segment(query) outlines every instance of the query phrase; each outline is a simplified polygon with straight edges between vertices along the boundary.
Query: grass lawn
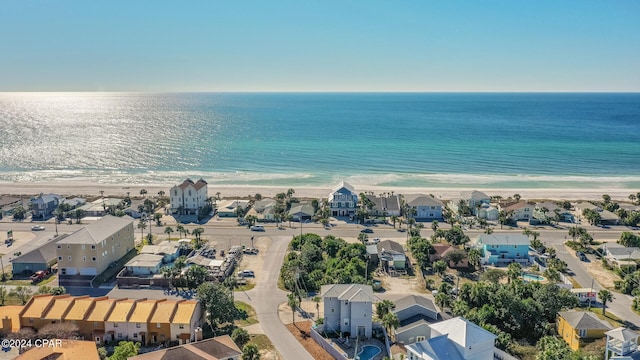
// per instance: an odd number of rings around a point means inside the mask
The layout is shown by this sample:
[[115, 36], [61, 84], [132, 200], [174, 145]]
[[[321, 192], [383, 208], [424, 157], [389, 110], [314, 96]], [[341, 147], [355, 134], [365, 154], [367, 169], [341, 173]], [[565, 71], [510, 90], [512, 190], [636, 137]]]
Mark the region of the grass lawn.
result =
[[249, 304], [239, 301], [235, 301], [235, 306], [239, 311], [242, 315], [242, 318], [234, 321], [234, 325], [241, 327], [250, 325], [258, 323], [255, 310]]
[[574, 289], [581, 288], [583, 287], [572, 277], [567, 277], [571, 283]]
[[261, 353], [261, 358], [266, 359], [270, 359], [277, 360], [282, 359], [281, 355], [277, 351], [267, 336], [263, 334], [258, 334], [254, 335], [250, 335], [250, 339], [249, 343], [253, 343], [257, 345]]
[[237, 286], [235, 290], [236, 291], [247, 291], [252, 289], [255, 287], [255, 283], [246, 283], [248, 284]]

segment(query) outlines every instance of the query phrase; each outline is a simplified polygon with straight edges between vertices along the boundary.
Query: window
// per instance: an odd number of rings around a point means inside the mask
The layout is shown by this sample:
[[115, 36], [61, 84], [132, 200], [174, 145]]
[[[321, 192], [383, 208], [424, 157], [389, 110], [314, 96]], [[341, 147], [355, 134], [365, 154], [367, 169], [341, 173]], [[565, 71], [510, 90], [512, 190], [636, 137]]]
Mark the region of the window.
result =
[[122, 339], [122, 333], [118, 333], [117, 335], [118, 339]]
[[579, 332], [579, 336], [582, 337], [586, 337], [587, 333], [587, 330], [585, 329], [580, 329]]
[[117, 328], [118, 327], [118, 323], [117, 322], [113, 324], [114, 328]]
[[161, 328], [161, 324], [159, 323], [157, 323], [156, 326], [157, 328]]
[[32, 323], [34, 322], [34, 319], [33, 318], [29, 318], [29, 322]]
[[70, 249], [70, 244], [67, 244], [67, 249]]
[[184, 324], [179, 324], [179, 329], [184, 329]]
[[100, 322], [94, 322], [93, 325], [94, 328], [99, 328], [100, 326]]
[[189, 197], [190, 196], [192, 196], [192, 193], [190, 189], [188, 192]]
[[425, 336], [416, 336], [416, 342], [420, 342], [425, 340]]
[[68, 261], [72, 261], [72, 256], [68, 256]]
[[331, 313], [334, 313], [335, 312], [335, 308], [331, 308]]
[[134, 338], [138, 338], [138, 333], [134, 333], [133, 336]]
[[83, 256], [82, 261], [85, 262], [86, 262], [86, 256]]
[[96, 261], [96, 257], [92, 257], [92, 261], [96, 262], [94, 261]]
[[141, 324], [140, 323], [136, 323], [136, 328], [141, 328]]
[[95, 245], [91, 245], [91, 249], [96, 249], [96, 246]]
[[177, 196], [178, 195], [177, 190], [178, 189], [174, 190], [174, 195]]
[[364, 313], [363, 317], [367, 317], [367, 313]]
[[59, 243], [57, 246], [58, 249], [61, 249], [62, 247]]
[[429, 216], [431, 218], [435, 217], [435, 214], [434, 213], [430, 213]]
[[63, 257], [62, 256], [58, 256], [58, 261], [62, 261], [63, 259]]

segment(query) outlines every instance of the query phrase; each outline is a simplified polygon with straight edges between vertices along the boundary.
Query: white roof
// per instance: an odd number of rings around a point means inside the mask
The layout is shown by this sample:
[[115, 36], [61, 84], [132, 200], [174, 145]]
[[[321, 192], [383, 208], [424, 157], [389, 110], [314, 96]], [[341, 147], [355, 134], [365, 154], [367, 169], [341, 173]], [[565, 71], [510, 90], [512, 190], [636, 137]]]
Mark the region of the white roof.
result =
[[478, 238], [477, 242], [480, 244], [495, 245], [530, 245], [530, 240], [526, 235], [520, 234], [497, 234], [493, 233], [491, 234], [481, 234]]
[[368, 302], [366, 301], [374, 302], [375, 300], [372, 287], [368, 285], [354, 284], [335, 284], [333, 285], [323, 285], [321, 288], [321, 293], [323, 298], [328, 297], [336, 297], [340, 300], [348, 300], [352, 302]]
[[133, 258], [125, 264], [125, 267], [155, 267], [162, 262], [163, 256], [159, 255], [149, 254], [140, 254]]
[[457, 317], [452, 319], [447, 320], [437, 323], [431, 325], [432, 330], [434, 330], [439, 334], [449, 336], [447, 337], [462, 347], [468, 348], [476, 344], [495, 340], [497, 336], [475, 324], [472, 322], [461, 317]]
[[164, 241], [156, 245], [147, 245], [143, 246], [140, 252], [142, 254], [173, 254], [177, 251], [180, 246], [178, 242]]
[[618, 328], [608, 331], [605, 334], [610, 337], [620, 341], [624, 342], [635, 339], [639, 337], [639, 336], [640, 335], [633, 331], [623, 327], [618, 327]]

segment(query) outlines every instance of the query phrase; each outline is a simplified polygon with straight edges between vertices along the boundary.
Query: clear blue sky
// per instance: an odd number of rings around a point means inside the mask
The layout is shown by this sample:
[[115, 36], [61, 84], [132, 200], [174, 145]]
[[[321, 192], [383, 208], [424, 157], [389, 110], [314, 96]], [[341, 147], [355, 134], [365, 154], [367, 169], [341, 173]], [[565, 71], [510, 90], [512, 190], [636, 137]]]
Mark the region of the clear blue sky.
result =
[[292, 0], [160, 1], [114, 0], [50, 1], [4, 0], [0, 2], [0, 91], [635, 91], [640, 91], [640, 0], [462, 1]]

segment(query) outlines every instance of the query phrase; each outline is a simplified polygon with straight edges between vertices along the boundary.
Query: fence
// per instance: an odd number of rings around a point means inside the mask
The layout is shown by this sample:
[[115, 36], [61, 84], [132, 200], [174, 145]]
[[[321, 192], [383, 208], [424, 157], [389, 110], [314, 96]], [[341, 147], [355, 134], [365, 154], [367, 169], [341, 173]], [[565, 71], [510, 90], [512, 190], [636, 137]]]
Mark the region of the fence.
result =
[[328, 340], [323, 337], [312, 327], [310, 330], [310, 334], [313, 339], [326, 351], [337, 360], [348, 360], [347, 354], [340, 351], [333, 346], [331, 340]]

